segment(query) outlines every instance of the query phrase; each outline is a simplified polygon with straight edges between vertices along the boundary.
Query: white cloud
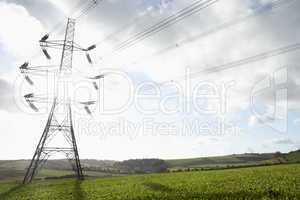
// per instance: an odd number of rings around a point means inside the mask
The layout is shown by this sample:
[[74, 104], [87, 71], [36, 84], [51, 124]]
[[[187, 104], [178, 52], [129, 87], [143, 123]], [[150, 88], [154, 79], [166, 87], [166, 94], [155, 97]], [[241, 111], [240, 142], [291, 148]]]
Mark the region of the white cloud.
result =
[[[217, 65], [256, 54], [282, 45], [285, 38], [289, 38], [288, 42], [294, 42], [295, 37], [290, 37], [292, 32], [297, 32], [299, 11], [290, 20], [286, 20], [286, 16], [291, 16], [292, 11], [284, 10], [277, 14], [254, 18], [236, 26], [202, 38], [181, 48], [176, 48], [166, 54], [160, 54], [156, 57], [148, 56], [169, 45], [196, 35], [200, 32], [213, 29], [216, 25], [222, 23], [227, 19], [233, 19], [244, 13], [250, 12], [243, 0], [234, 0], [229, 3], [225, 1], [215, 7], [207, 9], [201, 13], [193, 16], [144, 41], [130, 49], [126, 49], [121, 55], [117, 54], [105, 63], [100, 62], [96, 66], [102, 69], [107, 67], [121, 69], [136, 73], [141, 72], [147, 75], [143, 81], [152, 79], [159, 82], [171, 80], [184, 73], [186, 66], [192, 67], [193, 72], [200, 71], [210, 66]], [[160, 156], [159, 152], [166, 156], [186, 157], [210, 154], [218, 154], [234, 152], [242, 145], [237, 141], [233, 144], [232, 140], [220, 138], [199, 138], [194, 141], [194, 138], [183, 138], [173, 137], [174, 141], [171, 145], [169, 137], [162, 142], [154, 136], [150, 142], [145, 138], [124, 144], [124, 137], [115, 139], [110, 137], [106, 141], [102, 141], [105, 145], [98, 145], [102, 142], [84, 136], [81, 151], [86, 157], [99, 156], [97, 151], [102, 152], [101, 156], [113, 156], [118, 159], [134, 157], [141, 157], [145, 151], [151, 156]], [[0, 17], [0, 40], [5, 50], [14, 55], [18, 61], [30, 57], [36, 49], [40, 52], [37, 41], [45, 32], [40, 22], [30, 15], [24, 7], [1, 2], [0, 7], [0, 12], [4, 17]], [[193, 80], [193, 84], [205, 80], [212, 80], [218, 83], [235, 80], [237, 85], [229, 92], [229, 112], [237, 112], [247, 108], [249, 104], [249, 98], [252, 86], [259, 80], [280, 65], [286, 64], [289, 59], [285, 57], [249, 64], [243, 67], [213, 74], [204, 74]], [[127, 1], [116, 0], [112, 1], [106, 1], [104, 6], [99, 6], [99, 10], [90, 21], [78, 25], [76, 35], [77, 41], [85, 47], [97, 41], [128, 23], [129, 18], [143, 12], [130, 4], [136, 5], [136, 1]], [[99, 57], [117, 43], [134, 33], [140, 32], [148, 25], [158, 21], [167, 13], [161, 13], [149, 16], [145, 14], [139, 17], [139, 21], [113, 39], [102, 44], [92, 54], [93, 58]], [[105, 94], [106, 101], [111, 104], [118, 103], [120, 99], [126, 99], [126, 82], [108, 77]], [[43, 123], [28, 122], [24, 120], [28, 115], [14, 118], [2, 111], [0, 117], [8, 116], [12, 122], [2, 125], [0, 129], [6, 132], [11, 131], [15, 135], [19, 130], [10, 128], [19, 121], [26, 122], [19, 127], [27, 126], [28, 133], [31, 128]], [[72, 1], [48, 0], [66, 15], [70, 10], [70, 4], [75, 5]], [[81, 66], [84, 71], [88, 71], [85, 58], [75, 55], [74, 66]], [[186, 0], [184, 1], [174, 1], [172, 12], [182, 8], [191, 2]], [[250, 126], [254, 126], [259, 122], [255, 116], [251, 116], [248, 122]], [[130, 110], [133, 116], [125, 116], [131, 119], [138, 118], [135, 122], [144, 117], [136, 115]], [[1, 141], [13, 141], [11, 137], [1, 136]], [[95, 113], [97, 120], [114, 116], [99, 116]], [[43, 126], [34, 133], [39, 137]], [[196, 151], [192, 150], [192, 143], [196, 142]], [[293, 24], [293, 26], [283, 28], [285, 23]], [[154, 116], [159, 121], [164, 121], [162, 117]], [[120, 148], [126, 149], [129, 145], [130, 150], [123, 152]], [[112, 145], [118, 148], [111, 152]], [[157, 149], [153, 149], [153, 145], [158, 143]], [[196, 115], [189, 118], [201, 118]], [[119, 85], [111, 82], [120, 81]], [[138, 58], [138, 63], [132, 64]], [[147, 13], [153, 11], [148, 9]], [[294, 77], [299, 77], [296, 73]]]
[[299, 126], [300, 124], [300, 118], [298, 118], [293, 121], [294, 125]]
[[27, 59], [33, 55], [37, 52], [38, 42], [39, 38], [45, 33], [42, 24], [36, 19], [30, 15], [30, 14], [24, 7], [11, 3], [0, 2], [0, 11], [1, 15], [0, 20], [0, 43], [4, 46], [3, 48], [11, 54], [15, 56], [18, 60]]
[[31, 158], [34, 149], [38, 142], [40, 136], [43, 129], [44, 123], [35, 123], [38, 121], [45, 118], [44, 117], [25, 114], [19, 113], [18, 114], [0, 110], [0, 128], [1, 132], [0, 137], [0, 149], [1, 155], [0, 159]]
[[261, 113], [255, 113], [255, 115], [251, 115], [249, 118], [248, 123], [248, 125], [252, 127], [257, 125], [260, 124], [268, 124], [273, 122], [277, 119], [273, 117], [275, 117], [273, 108], [271, 106], [267, 106], [267, 108], [264, 113], [260, 114]]
[[248, 121], [248, 125], [252, 127], [258, 124], [258, 120], [256, 116], [252, 115], [249, 119]]
[[280, 145], [292, 145], [296, 144], [296, 142], [288, 138], [278, 138], [280, 139], [276, 139], [272, 142], [275, 144]]
[[56, 7], [62, 12], [67, 15], [71, 10], [70, 5], [70, 1], [63, 0], [65, 1], [57, 0], [47, 0]]

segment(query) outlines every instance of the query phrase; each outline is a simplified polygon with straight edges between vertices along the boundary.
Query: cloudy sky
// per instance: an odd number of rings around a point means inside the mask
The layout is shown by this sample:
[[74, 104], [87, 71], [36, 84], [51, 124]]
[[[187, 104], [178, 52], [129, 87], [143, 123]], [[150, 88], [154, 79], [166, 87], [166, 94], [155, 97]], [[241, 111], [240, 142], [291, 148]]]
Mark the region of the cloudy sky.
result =
[[[90, 53], [94, 63], [91, 67], [86, 60], [84, 54], [75, 52], [73, 65], [72, 96], [74, 102], [94, 100], [98, 103], [91, 108], [93, 112], [92, 116], [87, 115], [79, 104], [74, 103], [74, 124], [81, 158], [120, 160], [132, 158], [182, 158], [219, 155], [250, 152], [270, 152], [279, 151], [286, 152], [300, 148], [300, 135], [298, 131], [300, 126], [299, 86], [300, 82], [299, 57], [300, 51], [300, 2], [295, 0], [220, 0], [177, 22], [153, 34], [142, 37], [136, 42], [132, 38], [137, 37], [154, 25], [190, 6], [193, 2], [185, 0], [101, 0], [97, 7], [77, 19], [75, 41], [85, 48], [95, 43], [98, 47]], [[19, 66], [27, 60], [31, 66], [52, 65], [59, 64], [60, 52], [56, 50], [49, 50], [53, 58], [50, 62], [42, 54], [38, 41], [45, 33], [50, 33], [50, 40], [62, 39], [68, 15], [75, 18], [87, 1], [79, 0], [0, 0], [0, 159], [27, 159], [31, 157], [44, 128], [49, 112], [49, 105], [37, 104], [40, 109], [37, 113], [31, 110], [24, 100], [23, 95], [33, 92], [37, 95], [51, 95], [52, 87], [51, 76], [43, 77], [31, 76], [36, 85], [30, 86], [19, 71]], [[97, 83], [101, 89], [96, 91], [86, 77], [98, 75], [105, 72], [111, 72], [105, 79]], [[124, 44], [129, 44], [117, 51]]]

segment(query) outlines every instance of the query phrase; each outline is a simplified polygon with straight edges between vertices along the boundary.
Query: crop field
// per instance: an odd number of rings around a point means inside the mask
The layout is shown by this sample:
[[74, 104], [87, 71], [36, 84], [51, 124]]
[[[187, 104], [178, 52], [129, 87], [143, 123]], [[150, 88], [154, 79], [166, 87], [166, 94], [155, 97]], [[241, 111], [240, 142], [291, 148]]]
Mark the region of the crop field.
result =
[[0, 200], [61, 200], [94, 200], [98, 199], [109, 200], [142, 200], [146, 199], [169, 200], [182, 199], [180, 200], [201, 199], [295, 199], [300, 199], [300, 164], [291, 164], [289, 165], [281, 165], [265, 167], [261, 167], [208, 171], [188, 172], [157, 174], [95, 179], [89, 179], [82, 181], [78, 181], [69, 179], [37, 181], [31, 184], [23, 186], [15, 182], [0, 182]]

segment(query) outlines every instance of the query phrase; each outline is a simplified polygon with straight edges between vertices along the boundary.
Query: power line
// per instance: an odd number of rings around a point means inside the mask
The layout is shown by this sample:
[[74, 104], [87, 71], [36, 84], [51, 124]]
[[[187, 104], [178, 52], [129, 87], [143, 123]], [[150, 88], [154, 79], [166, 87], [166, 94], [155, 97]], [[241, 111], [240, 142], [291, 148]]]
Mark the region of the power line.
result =
[[[124, 25], [116, 31], [112, 33], [107, 36], [102, 40], [95, 44], [98, 45], [118, 34], [128, 29], [134, 25], [139, 21], [140, 17], [135, 17], [137, 18], [134, 18], [131, 22]], [[196, 1], [187, 7], [177, 12], [178, 13], [188, 9], [189, 8], [196, 5], [198, 3], [202, 1], [203, 0], [199, 1], [200, 0]], [[158, 22], [158, 24], [153, 25], [147, 28], [148, 29], [153, 26], [158, 25], [169, 19], [176, 14], [176, 13], [164, 19], [163, 20], [163, 21]], [[147, 13], [149, 13], [148, 11]], [[145, 29], [144, 31], [146, 31]], [[140, 34], [139, 32], [138, 34]]]
[[199, 12], [204, 9], [218, 2], [220, 0], [208, 0], [204, 1], [202, 0], [198, 0], [192, 4], [176, 13], [166, 18], [160, 22], [139, 33], [136, 34], [115, 47], [113, 51], [121, 51], [126, 48], [128, 48], [149, 37], [161, 31], [178, 22], [194, 14]]
[[159, 22], [136, 34], [135, 34], [119, 44], [114, 48], [112, 53], [115, 53], [123, 50], [130, 47], [147, 38], [161, 31], [178, 22], [214, 4], [218, 2], [220, 0], [198, 0], [193, 3], [177, 12], [173, 14]]
[[[205, 75], [218, 72], [242, 66], [251, 63], [256, 62], [285, 54], [295, 51], [299, 50], [300, 48], [300, 43], [295, 43], [293, 44], [268, 51], [249, 57], [242, 59], [234, 61], [228, 63], [215, 66], [209, 67], [200, 71], [188, 74], [188, 77], [192, 79], [196, 78], [201, 75]], [[186, 78], [186, 74], [185, 76], [179, 76], [172, 81], [177, 80], [181, 80]], [[163, 85], [170, 82], [171, 81], [167, 81], [159, 83], [159, 85]]]
[[130, 22], [123, 25], [117, 29], [113, 32], [104, 37], [104, 38], [95, 44], [98, 46], [102, 44], [106, 41], [111, 39], [115, 36], [125, 31], [126, 30], [127, 30], [138, 23], [138, 22], [141, 18], [142, 17], [148, 16], [150, 12], [147, 12], [146, 15], [144, 15], [136, 17], [130, 21]]
[[[224, 23], [210, 30], [201, 33], [195, 36], [186, 39], [178, 43], [169, 46], [152, 54], [150, 57], [162, 54], [178, 47], [194, 41], [200, 38], [208, 36], [217, 32], [228, 28], [236, 25], [251, 18], [256, 16], [261, 15], [271, 10], [272, 11], [281, 7], [289, 3], [295, 2], [295, 0], [274, 0], [273, 2], [265, 3], [253, 9], [252, 13], [245, 15], [241, 16], [237, 19], [232, 20]], [[197, 1], [185, 8], [172, 15], [158, 23], [152, 26], [146, 30], [139, 33], [123, 42], [116, 47], [113, 51], [113, 53], [116, 53], [130, 47], [143, 40], [158, 32], [163, 30], [169, 26], [177, 22], [177, 20], [171, 23], [167, 20], [172, 20], [175, 15], [175, 18], [179, 14], [184, 11], [189, 11], [189, 9], [193, 9], [195, 6], [199, 6], [200, 1]], [[187, 17], [201, 10], [198, 9], [188, 15]], [[163, 25], [164, 22], [168, 23], [160, 29], [158, 26]], [[151, 30], [154, 28], [159, 28], [156, 30]], [[179, 17], [178, 21], [183, 20]], [[217, 2], [211, 2], [211, 5]], [[101, 56], [101, 61], [103, 58]]]
[[200, 33], [196, 35], [185, 39], [180, 41], [175, 44], [170, 45], [151, 54], [152, 55], [144, 56], [134, 61], [130, 61], [131, 64], [135, 64], [140, 62], [141, 60], [144, 61], [153, 57], [157, 56], [161, 56], [161, 55], [169, 52], [169, 51], [177, 49], [187, 45], [188, 44], [197, 40], [202, 39], [216, 33], [237, 25], [255, 17], [260, 16], [269, 12], [273, 12], [278, 9], [286, 5], [292, 4], [293, 3], [297, 1], [295, 0], [272, 0], [274, 1], [259, 6], [252, 10], [252, 12], [248, 14], [239, 16], [237, 19], [234, 19], [227, 22], [221, 24], [206, 31]]
[[220, 31], [225, 30], [241, 23], [252, 18], [265, 14], [270, 11], [281, 8], [281, 7], [290, 3], [294, 3], [296, 1], [294, 0], [273, 0], [275, 1], [260, 6], [254, 9], [252, 13], [244, 15], [241, 16], [236, 19], [231, 20], [222, 24], [212, 28], [212, 29], [202, 32], [196, 35], [180, 41], [175, 44], [170, 45], [149, 55], [139, 59], [132, 62], [130, 63], [137, 63], [140, 61], [138, 60], [143, 60], [151, 58], [159, 55], [160, 56], [172, 50], [180, 48], [190, 43], [203, 38], [207, 37]]
[[78, 16], [74, 17], [78, 20], [76, 21], [80, 21], [84, 16], [88, 15], [88, 13], [99, 5], [99, 2], [101, 2], [102, 4], [103, 0], [91, 0], [94, 2], [89, 6], [87, 7], [82, 9], [81, 13], [78, 14]]
[[141, 35], [154, 28], [156, 28], [163, 24], [169, 20], [170, 20], [179, 15], [183, 13], [189, 9], [191, 9], [195, 7], [195, 6], [199, 6], [199, 2], [200, 4], [202, 0], [199, 0], [195, 2], [188, 6], [169, 16], [156, 24], [150, 26], [145, 30], [141, 32], [134, 35], [128, 39], [118, 45], [121, 46], [125, 43], [129, 41], [133, 38], [138, 37]]

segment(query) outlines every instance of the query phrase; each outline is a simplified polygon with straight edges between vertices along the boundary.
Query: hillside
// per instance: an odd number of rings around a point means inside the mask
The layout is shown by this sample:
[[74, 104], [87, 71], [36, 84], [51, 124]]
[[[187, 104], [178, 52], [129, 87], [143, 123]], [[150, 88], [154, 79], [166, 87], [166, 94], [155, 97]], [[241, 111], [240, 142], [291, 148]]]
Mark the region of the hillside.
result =
[[284, 155], [283, 158], [288, 162], [292, 162], [297, 163], [295, 162], [300, 162], [300, 150], [296, 150], [298, 151], [293, 151], [289, 153]]
[[101, 179], [87, 179], [83, 181], [70, 180], [70, 179], [38, 181], [28, 185], [20, 185], [15, 182], [0, 182], [0, 200], [18, 200], [22, 199], [39, 200], [45, 200], [49, 199], [54, 200], [142, 200], [173, 200], [178, 199], [182, 200], [211, 199], [299, 199], [300, 195], [299, 185], [300, 183], [300, 164], [292, 164], [290, 165], [283, 165], [263, 167], [210, 171], [187, 172], [158, 174], [109, 178]]
[[[188, 159], [167, 160], [149, 159], [130, 160], [121, 162], [113, 161], [89, 160], [85, 159], [81, 161], [86, 175], [98, 177], [114, 176], [126, 174], [148, 173], [163, 172], [167, 170], [175, 170], [200, 168], [203, 169], [226, 168], [245, 166], [272, 164], [295, 163], [300, 162], [300, 150], [284, 154], [279, 153], [247, 154], [240, 154], [215, 157], [207, 157]], [[0, 161], [0, 180], [9, 179], [19, 179], [23, 177], [27, 166], [29, 165], [30, 160], [17, 160], [15, 161]], [[49, 160], [44, 167], [38, 177], [58, 177], [73, 174], [69, 163], [67, 160]]]
[[237, 154], [225, 156], [211, 157], [194, 158], [190, 159], [184, 159], [166, 160], [167, 164], [168, 164], [169, 168], [200, 168], [223, 167], [237, 166], [258, 165], [268, 164], [289, 163], [295, 163], [300, 162], [300, 150], [294, 151], [284, 154], [280, 153], [264, 153], [260, 154], [256, 153], [246, 154]]
[[[19, 170], [23, 170], [29, 165], [30, 161], [31, 160], [0, 160], [0, 168], [12, 169]], [[115, 162], [116, 161], [102, 160], [84, 159], [80, 161], [85, 168], [93, 167], [104, 168], [102, 169], [112, 167]], [[44, 168], [49, 169], [63, 170], [67, 170], [71, 169], [70, 166], [70, 164], [68, 160], [48, 160], [45, 165]]]
[[[25, 173], [25, 169], [29, 166], [30, 162], [29, 160], [0, 160], [0, 180], [14, 179], [19, 180], [23, 178]], [[56, 177], [69, 175], [74, 174], [69, 163], [67, 160], [49, 160], [45, 165], [43, 169], [39, 174], [37, 178], [46, 177]], [[111, 176], [111, 173], [106, 173], [98, 169], [105, 169], [111, 167], [116, 162], [112, 161], [107, 161], [89, 160], [81, 160], [82, 164], [85, 169], [86, 175], [91, 176], [102, 177]]]
[[274, 154], [243, 154], [239, 155], [231, 155], [227, 156], [211, 157], [207, 157], [190, 159], [186, 159], [168, 160], [166, 161], [168, 164], [170, 168], [184, 168], [191, 167], [189, 168], [210, 167], [220, 166], [235, 165], [250, 165], [274, 158]]

